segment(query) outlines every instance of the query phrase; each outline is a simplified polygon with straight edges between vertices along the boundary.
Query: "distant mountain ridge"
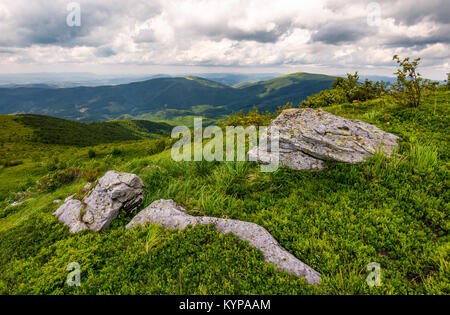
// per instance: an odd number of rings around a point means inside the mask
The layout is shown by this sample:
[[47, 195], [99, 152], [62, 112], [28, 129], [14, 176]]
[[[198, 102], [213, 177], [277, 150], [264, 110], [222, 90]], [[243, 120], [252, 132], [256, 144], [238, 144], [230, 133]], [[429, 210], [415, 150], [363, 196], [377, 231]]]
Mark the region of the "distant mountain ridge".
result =
[[108, 121], [123, 117], [132, 118], [147, 118], [146, 116], [169, 110], [212, 118], [228, 114], [233, 111], [248, 110], [255, 106], [262, 110], [274, 110], [288, 102], [299, 103], [307, 97], [329, 87], [336, 78], [331, 76], [303, 73], [296, 73], [273, 79], [247, 84], [236, 88], [214, 81], [198, 77], [189, 76], [172, 78], [168, 77], [112, 86], [63, 88], [58, 89], [38, 88], [0, 88], [0, 114], [40, 114], [81, 121]]

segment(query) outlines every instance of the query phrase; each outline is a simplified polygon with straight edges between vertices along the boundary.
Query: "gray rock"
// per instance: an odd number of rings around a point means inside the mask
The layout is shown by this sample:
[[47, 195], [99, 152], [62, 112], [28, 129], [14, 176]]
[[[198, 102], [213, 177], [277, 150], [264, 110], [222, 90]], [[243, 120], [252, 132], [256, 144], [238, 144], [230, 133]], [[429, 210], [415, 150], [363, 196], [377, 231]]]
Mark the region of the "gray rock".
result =
[[158, 224], [166, 228], [182, 230], [189, 225], [195, 226], [199, 224], [203, 225], [214, 224], [218, 231], [224, 234], [233, 233], [241, 239], [260, 250], [263, 254], [267, 263], [271, 262], [280, 269], [286, 271], [299, 277], [304, 277], [309, 284], [319, 284], [321, 277], [319, 273], [282, 248], [269, 232], [262, 227], [256, 224], [247, 222], [217, 218], [207, 217], [195, 217], [187, 214], [185, 210], [179, 206], [172, 200], [160, 200], [155, 202], [135, 216], [132, 220], [126, 227], [128, 229], [134, 228], [140, 225], [151, 224]]
[[22, 204], [24, 202], [25, 198], [26, 198], [32, 193], [26, 192], [19, 192], [15, 194], [18, 198], [18, 200], [7, 206], [7, 208], [11, 207], [15, 207]]
[[113, 220], [118, 216], [120, 210], [123, 209], [130, 214], [134, 212], [140, 205], [143, 199], [143, 182], [139, 177], [133, 174], [121, 173], [114, 171], [110, 171], [98, 181], [97, 185], [86, 185], [82, 192], [86, 195], [82, 201], [74, 199], [74, 195], [67, 198], [64, 203], [54, 214], [59, 220], [70, 227], [70, 232], [75, 233], [88, 229], [96, 232], [108, 228]]
[[22, 204], [22, 203], [25, 198], [25, 196], [20, 197], [17, 201], [16, 201], [9, 205], [9, 207], [14, 207], [19, 205]]
[[92, 185], [92, 183], [87, 183], [82, 190], [82, 193], [87, 193], [90, 189]]
[[[317, 159], [305, 154], [300, 151], [292, 151], [290, 152], [281, 152], [278, 156], [279, 161], [279, 165], [289, 167], [296, 170], [321, 170], [325, 168], [325, 161]], [[248, 160], [257, 162], [268, 165], [276, 161], [276, 158], [272, 152], [267, 152], [266, 150], [262, 150], [261, 151], [259, 147], [255, 147], [247, 153]]]
[[54, 200], [53, 203], [54, 204], [56, 205], [61, 203], [63, 201], [58, 199], [56, 200]]
[[82, 201], [75, 199], [74, 200], [72, 195], [71, 197], [67, 198], [62, 206], [57, 209], [54, 215], [59, 221], [69, 226], [70, 233], [77, 233], [88, 229], [88, 227], [82, 220], [82, 215], [85, 210], [85, 206]]
[[279, 154], [280, 165], [299, 170], [319, 170], [325, 168], [324, 161], [334, 161], [355, 164], [363, 162], [369, 157], [381, 151], [389, 157], [398, 145], [399, 138], [376, 127], [361, 121], [348, 119], [333, 115], [320, 109], [302, 108], [304, 109], [289, 109], [284, 111], [269, 125], [268, 130], [269, 140], [271, 135], [275, 135], [275, 130], [279, 131], [279, 152], [265, 152], [261, 153], [258, 147], [253, 148], [248, 153], [249, 160], [254, 160], [267, 165], [272, 154]]

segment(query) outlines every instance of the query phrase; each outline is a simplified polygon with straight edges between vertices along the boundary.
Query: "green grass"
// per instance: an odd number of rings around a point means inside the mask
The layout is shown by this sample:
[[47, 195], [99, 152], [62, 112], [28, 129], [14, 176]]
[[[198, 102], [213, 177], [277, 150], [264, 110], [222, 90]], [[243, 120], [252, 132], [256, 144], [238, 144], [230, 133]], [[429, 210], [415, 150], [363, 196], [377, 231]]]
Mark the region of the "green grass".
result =
[[[173, 232], [153, 225], [140, 230], [126, 231], [124, 227], [132, 218], [121, 214], [109, 230], [98, 233], [84, 232], [74, 236], [51, 215], [58, 207], [51, 202], [78, 192], [85, 184], [83, 178], [49, 193], [36, 192], [25, 199], [24, 203], [0, 216], [0, 293], [9, 294], [450, 294], [449, 190], [449, 91], [427, 97], [423, 105], [417, 109], [397, 107], [388, 98], [359, 103], [337, 105], [324, 109], [339, 115], [366, 121], [403, 138], [398, 151], [391, 159], [378, 154], [365, 163], [357, 165], [330, 163], [328, 169], [314, 173], [280, 169], [273, 173], [261, 173], [258, 165], [247, 162], [173, 162], [168, 151], [155, 154], [149, 146], [156, 145], [154, 140], [101, 145], [83, 148], [44, 145], [32, 160], [22, 153], [8, 153], [11, 158], [23, 159], [24, 164], [0, 170], [0, 190], [4, 197], [3, 205], [13, 200], [14, 193], [24, 188], [31, 192], [35, 191], [34, 181], [49, 173], [53, 162], [60, 168], [78, 167], [83, 172], [99, 167], [104, 171], [114, 169], [138, 174], [146, 184], [144, 207], [161, 198], [173, 199], [193, 215], [206, 215], [254, 222], [266, 228], [284, 248], [322, 274], [321, 287], [314, 287], [265, 263], [261, 253], [231, 235], [220, 235], [212, 226], [201, 226]], [[73, 261], [81, 263], [82, 287], [69, 288], [65, 283], [67, 275], [66, 266]], [[382, 286], [370, 288], [366, 283], [367, 265], [373, 261], [381, 264]], [[17, 144], [18, 150], [34, 150], [26, 144]], [[15, 182], [9, 180], [16, 169], [19, 175]], [[111, 154], [115, 146], [123, 153], [118, 156]], [[95, 158], [88, 158], [88, 150], [96, 151]], [[5, 144], [2, 152], [13, 148], [13, 144]], [[48, 157], [59, 159], [48, 164]]]

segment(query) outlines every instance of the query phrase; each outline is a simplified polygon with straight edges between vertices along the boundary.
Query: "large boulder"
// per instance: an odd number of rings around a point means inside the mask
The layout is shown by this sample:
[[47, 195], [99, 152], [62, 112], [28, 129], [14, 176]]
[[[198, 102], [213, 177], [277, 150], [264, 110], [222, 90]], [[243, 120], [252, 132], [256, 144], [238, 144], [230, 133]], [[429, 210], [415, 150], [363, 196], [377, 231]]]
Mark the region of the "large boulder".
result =
[[109, 171], [100, 179], [96, 185], [87, 185], [81, 193], [82, 198], [76, 200], [76, 195], [71, 196], [66, 199], [64, 203], [54, 214], [59, 221], [69, 226], [71, 233], [76, 233], [88, 229], [96, 232], [108, 228], [113, 220], [117, 217], [121, 208], [131, 214], [141, 205], [143, 198], [143, 182], [139, 177], [133, 174], [121, 173], [114, 171]]
[[232, 233], [239, 237], [239, 238], [260, 250], [263, 254], [267, 263], [272, 263], [280, 269], [286, 271], [299, 277], [304, 277], [309, 284], [319, 284], [321, 277], [319, 273], [282, 248], [269, 232], [262, 227], [253, 223], [226, 219], [207, 217], [195, 217], [187, 214], [185, 209], [179, 206], [172, 200], [158, 200], [153, 203], [134, 217], [126, 227], [128, 229], [134, 228], [140, 225], [153, 224], [158, 224], [166, 228], [181, 230], [189, 226], [214, 224], [217, 230], [223, 234]]
[[346, 119], [329, 113], [320, 109], [302, 108], [304, 109], [291, 109], [285, 110], [268, 126], [268, 139], [279, 139], [279, 152], [270, 152], [270, 141], [266, 152], [258, 147], [252, 148], [248, 153], [249, 160], [267, 164], [274, 160], [273, 155], [278, 154], [280, 165], [299, 170], [319, 170], [325, 168], [324, 161], [334, 161], [354, 164], [362, 162], [381, 150], [385, 155], [390, 156], [398, 144], [399, 137], [383, 131], [377, 127], [358, 120]]

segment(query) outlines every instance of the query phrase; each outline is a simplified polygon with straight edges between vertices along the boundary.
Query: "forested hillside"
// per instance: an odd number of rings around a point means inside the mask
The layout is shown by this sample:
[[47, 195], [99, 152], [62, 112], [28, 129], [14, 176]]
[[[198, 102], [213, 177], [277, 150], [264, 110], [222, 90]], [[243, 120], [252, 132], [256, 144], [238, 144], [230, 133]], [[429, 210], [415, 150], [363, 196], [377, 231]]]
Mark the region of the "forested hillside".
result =
[[129, 119], [143, 119], [154, 118], [156, 114], [163, 121], [170, 121], [175, 110], [175, 116], [198, 115], [213, 119], [221, 118], [225, 114], [242, 109], [247, 110], [255, 106], [263, 110], [274, 110], [278, 107], [290, 102], [297, 104], [310, 95], [330, 87], [335, 78], [330, 76], [302, 73], [297, 73], [279, 78], [251, 84], [239, 88], [235, 88], [212, 81], [197, 77], [158, 78], [147, 81], [114, 86], [66, 88], [54, 89], [44, 88], [20, 88], [0, 89], [0, 114], [43, 114], [72, 120], [87, 121], [106, 121], [124, 118]]
[[173, 126], [165, 123], [158, 123], [145, 120], [128, 120], [104, 122], [84, 123], [76, 122], [48, 116], [36, 115], [0, 115], [0, 142], [19, 143], [39, 143], [64, 145], [87, 146], [99, 144], [132, 140], [152, 139], [169, 136]]

